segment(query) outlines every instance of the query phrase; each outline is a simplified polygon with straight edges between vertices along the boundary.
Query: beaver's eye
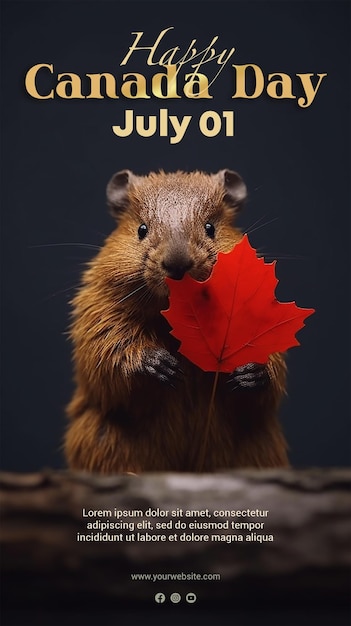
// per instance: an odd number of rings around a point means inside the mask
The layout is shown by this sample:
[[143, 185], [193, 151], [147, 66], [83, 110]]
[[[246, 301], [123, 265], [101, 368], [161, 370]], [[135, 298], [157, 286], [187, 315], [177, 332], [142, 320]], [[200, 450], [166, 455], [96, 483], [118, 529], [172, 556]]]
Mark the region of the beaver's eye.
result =
[[140, 240], [144, 239], [148, 231], [148, 229], [145, 223], [143, 223], [139, 226], [138, 230], [138, 234], [139, 240]]
[[215, 235], [215, 228], [213, 224], [211, 223], [206, 223], [205, 225], [205, 229], [206, 233], [209, 237], [213, 239]]

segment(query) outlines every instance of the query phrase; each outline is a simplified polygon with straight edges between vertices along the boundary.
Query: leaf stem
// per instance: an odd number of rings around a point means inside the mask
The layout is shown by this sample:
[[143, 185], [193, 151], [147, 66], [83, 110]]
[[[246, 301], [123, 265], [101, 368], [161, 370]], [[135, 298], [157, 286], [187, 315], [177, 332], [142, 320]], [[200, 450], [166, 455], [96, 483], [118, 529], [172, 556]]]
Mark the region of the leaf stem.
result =
[[214, 412], [214, 403], [216, 391], [218, 383], [219, 375], [219, 367], [215, 373], [210, 400], [208, 408], [207, 419], [205, 424], [204, 435], [202, 441], [202, 445], [200, 449], [198, 457], [197, 470], [199, 472], [203, 471], [206, 454], [208, 447], [208, 441], [213, 412]]

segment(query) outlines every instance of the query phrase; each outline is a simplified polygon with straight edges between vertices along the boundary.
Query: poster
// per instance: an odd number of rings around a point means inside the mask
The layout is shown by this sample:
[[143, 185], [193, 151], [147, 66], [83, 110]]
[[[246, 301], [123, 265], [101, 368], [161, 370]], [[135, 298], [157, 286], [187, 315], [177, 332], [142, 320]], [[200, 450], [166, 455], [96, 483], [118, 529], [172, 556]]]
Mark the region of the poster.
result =
[[[60, 470], [66, 466], [61, 444], [66, 426], [65, 408], [73, 392], [71, 345], [67, 335], [70, 305], [84, 267], [115, 227], [106, 205], [106, 186], [113, 173], [127, 168], [139, 176], [154, 171], [198, 170], [211, 173], [227, 168], [239, 172], [248, 187], [248, 200], [237, 222], [268, 261], [277, 260], [278, 298], [316, 309], [299, 336], [301, 346], [288, 351], [288, 393], [282, 404], [280, 418], [289, 446], [292, 467], [344, 467], [350, 464], [349, 432], [350, 258], [350, 136], [349, 101], [350, 47], [349, 2], [312, 1], [126, 2], [122, 1], [2, 1], [2, 8], [2, 296], [2, 370], [1, 469], [10, 472], [36, 472], [46, 467]], [[196, 55], [199, 88], [189, 77], [194, 70], [191, 57]], [[109, 75], [106, 87], [95, 77], [103, 72]], [[180, 70], [164, 70], [165, 58]]]

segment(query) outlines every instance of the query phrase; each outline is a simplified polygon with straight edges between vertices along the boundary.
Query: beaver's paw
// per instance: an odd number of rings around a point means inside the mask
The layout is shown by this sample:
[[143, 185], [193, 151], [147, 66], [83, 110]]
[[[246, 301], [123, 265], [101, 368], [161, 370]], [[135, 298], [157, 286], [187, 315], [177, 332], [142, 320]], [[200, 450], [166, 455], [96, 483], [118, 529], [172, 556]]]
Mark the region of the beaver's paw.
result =
[[236, 368], [228, 381], [228, 383], [232, 391], [239, 390], [246, 390], [261, 389], [270, 383], [270, 376], [267, 366], [265, 364], [251, 363], [247, 364]]
[[180, 370], [178, 362], [176, 358], [164, 348], [157, 348], [159, 349], [150, 350], [146, 353], [143, 362], [142, 371], [147, 374], [156, 378], [161, 382], [169, 384], [174, 387], [176, 381], [182, 379], [183, 372]]

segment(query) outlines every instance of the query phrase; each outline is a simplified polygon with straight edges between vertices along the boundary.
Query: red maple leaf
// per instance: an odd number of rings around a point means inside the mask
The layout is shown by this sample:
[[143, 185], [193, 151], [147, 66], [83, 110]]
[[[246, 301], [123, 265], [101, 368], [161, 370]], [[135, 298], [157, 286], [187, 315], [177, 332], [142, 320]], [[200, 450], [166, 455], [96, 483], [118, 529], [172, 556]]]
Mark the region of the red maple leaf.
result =
[[293, 346], [300, 345], [295, 336], [296, 332], [304, 326], [304, 320], [313, 313], [315, 309], [305, 309], [297, 307], [295, 302], [281, 303], [275, 298], [275, 289], [278, 281], [275, 275], [275, 263], [265, 263], [263, 258], [258, 258], [255, 249], [251, 247], [246, 234], [240, 243], [236, 244], [230, 253], [220, 253], [209, 278], [202, 282], [197, 281], [186, 274], [182, 280], [166, 279], [169, 289], [170, 308], [162, 312], [172, 328], [171, 334], [181, 341], [179, 352], [205, 371], [232, 372], [239, 366], [251, 362], [266, 363], [270, 354], [284, 351]]

